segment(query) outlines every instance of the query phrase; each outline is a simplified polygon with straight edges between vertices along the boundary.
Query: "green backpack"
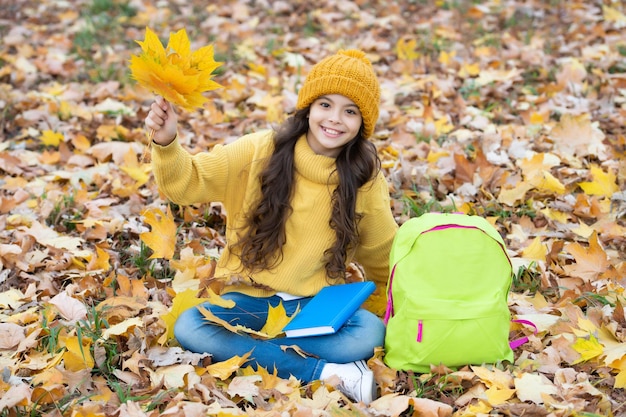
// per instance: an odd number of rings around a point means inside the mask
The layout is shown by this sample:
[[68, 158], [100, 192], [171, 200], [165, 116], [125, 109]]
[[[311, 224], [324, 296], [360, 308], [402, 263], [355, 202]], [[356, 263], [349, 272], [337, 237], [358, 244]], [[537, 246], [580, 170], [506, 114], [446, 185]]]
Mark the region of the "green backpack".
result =
[[507, 360], [512, 361], [514, 356], [509, 341], [511, 317], [506, 299], [512, 283], [512, 267], [502, 238], [496, 229], [482, 217], [458, 214], [428, 213], [419, 217], [410, 219], [399, 228], [390, 252], [390, 275], [387, 286], [388, 301], [386, 314], [385, 363], [393, 369], [414, 371], [420, 373], [430, 372], [430, 365], [442, 364], [453, 369], [469, 364], [484, 364]]

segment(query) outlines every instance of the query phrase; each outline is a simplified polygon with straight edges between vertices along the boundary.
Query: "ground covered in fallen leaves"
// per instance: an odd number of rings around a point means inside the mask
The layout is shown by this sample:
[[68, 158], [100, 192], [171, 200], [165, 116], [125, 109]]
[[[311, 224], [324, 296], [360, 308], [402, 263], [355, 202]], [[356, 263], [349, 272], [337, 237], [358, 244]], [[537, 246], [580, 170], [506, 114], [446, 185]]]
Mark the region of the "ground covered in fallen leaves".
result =
[[[626, 271], [626, 135], [626, 10], [620, 1], [510, 0], [290, 1], [0, 0], [0, 416], [92, 416], [319, 415], [409, 416], [492, 415], [523, 416], [601, 416], [626, 414], [626, 323], [623, 306]], [[210, 279], [222, 246], [225, 215], [217, 204], [195, 207], [173, 207], [160, 197], [151, 175], [143, 121], [153, 96], [129, 80], [129, 58], [138, 51], [147, 26], [165, 40], [171, 32], [185, 28], [194, 48], [213, 43], [220, 66], [215, 78], [224, 88], [209, 92], [203, 110], [181, 112], [180, 139], [192, 153], [234, 140], [243, 133], [275, 125], [294, 108], [298, 89], [310, 65], [340, 48], [361, 47], [373, 62], [382, 84], [381, 116], [374, 138], [388, 179], [398, 223], [427, 211], [462, 211], [487, 217], [503, 235], [514, 264], [515, 277], [509, 303], [513, 317], [533, 321], [539, 330], [514, 325], [511, 337], [527, 335], [530, 341], [515, 351], [515, 362], [451, 370], [439, 366], [422, 375], [393, 371], [384, 365], [382, 349], [370, 362], [382, 396], [369, 406], [352, 403], [330, 385], [278, 379], [272, 370], [242, 368], [245, 357], [214, 364], [210, 356], [182, 352], [170, 335], [175, 315], [201, 297], [211, 297], [219, 285]], [[380, 314], [385, 302], [380, 292], [367, 305]]]

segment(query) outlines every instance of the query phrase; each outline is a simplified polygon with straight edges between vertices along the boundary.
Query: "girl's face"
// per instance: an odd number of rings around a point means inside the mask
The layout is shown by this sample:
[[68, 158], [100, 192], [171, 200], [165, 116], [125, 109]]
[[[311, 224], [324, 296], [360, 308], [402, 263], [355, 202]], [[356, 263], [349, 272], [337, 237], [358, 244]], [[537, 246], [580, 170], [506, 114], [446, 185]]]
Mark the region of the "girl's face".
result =
[[332, 157], [337, 157], [341, 151], [342, 147], [352, 140], [358, 133], [362, 123], [362, 118], [361, 113], [357, 105], [350, 99], [342, 95], [336, 94], [331, 94], [318, 97], [311, 105], [309, 112], [309, 128], [306, 136], [309, 145], [316, 154]]

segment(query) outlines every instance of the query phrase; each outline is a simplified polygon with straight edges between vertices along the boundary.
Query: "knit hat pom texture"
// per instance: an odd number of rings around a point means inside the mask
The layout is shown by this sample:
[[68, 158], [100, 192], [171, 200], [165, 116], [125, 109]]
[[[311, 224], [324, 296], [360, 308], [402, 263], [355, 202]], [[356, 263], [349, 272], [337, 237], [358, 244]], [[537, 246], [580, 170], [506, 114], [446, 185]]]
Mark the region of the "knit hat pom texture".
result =
[[379, 115], [380, 86], [372, 65], [363, 51], [355, 49], [341, 50], [335, 54], [324, 59], [312, 67], [298, 95], [297, 109], [305, 108], [322, 95], [341, 94], [351, 99], [359, 108], [363, 119], [364, 135], [367, 139], [372, 135]]

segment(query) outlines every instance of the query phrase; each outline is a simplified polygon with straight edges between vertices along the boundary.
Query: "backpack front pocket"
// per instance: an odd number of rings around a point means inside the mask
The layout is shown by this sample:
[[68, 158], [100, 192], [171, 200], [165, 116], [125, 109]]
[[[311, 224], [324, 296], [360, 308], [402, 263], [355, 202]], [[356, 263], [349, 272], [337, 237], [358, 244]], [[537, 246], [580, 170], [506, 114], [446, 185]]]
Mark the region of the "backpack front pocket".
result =
[[390, 318], [387, 327], [385, 360], [393, 369], [413, 370], [422, 373], [430, 371], [430, 365], [444, 365], [453, 368], [469, 364], [481, 364], [513, 359], [513, 353], [508, 345], [509, 317], [508, 310], [495, 314], [492, 306], [475, 306], [459, 304], [451, 308], [449, 300], [442, 300], [442, 308], [447, 309], [443, 312], [426, 311], [422, 308], [404, 305], [396, 310], [396, 314]]

